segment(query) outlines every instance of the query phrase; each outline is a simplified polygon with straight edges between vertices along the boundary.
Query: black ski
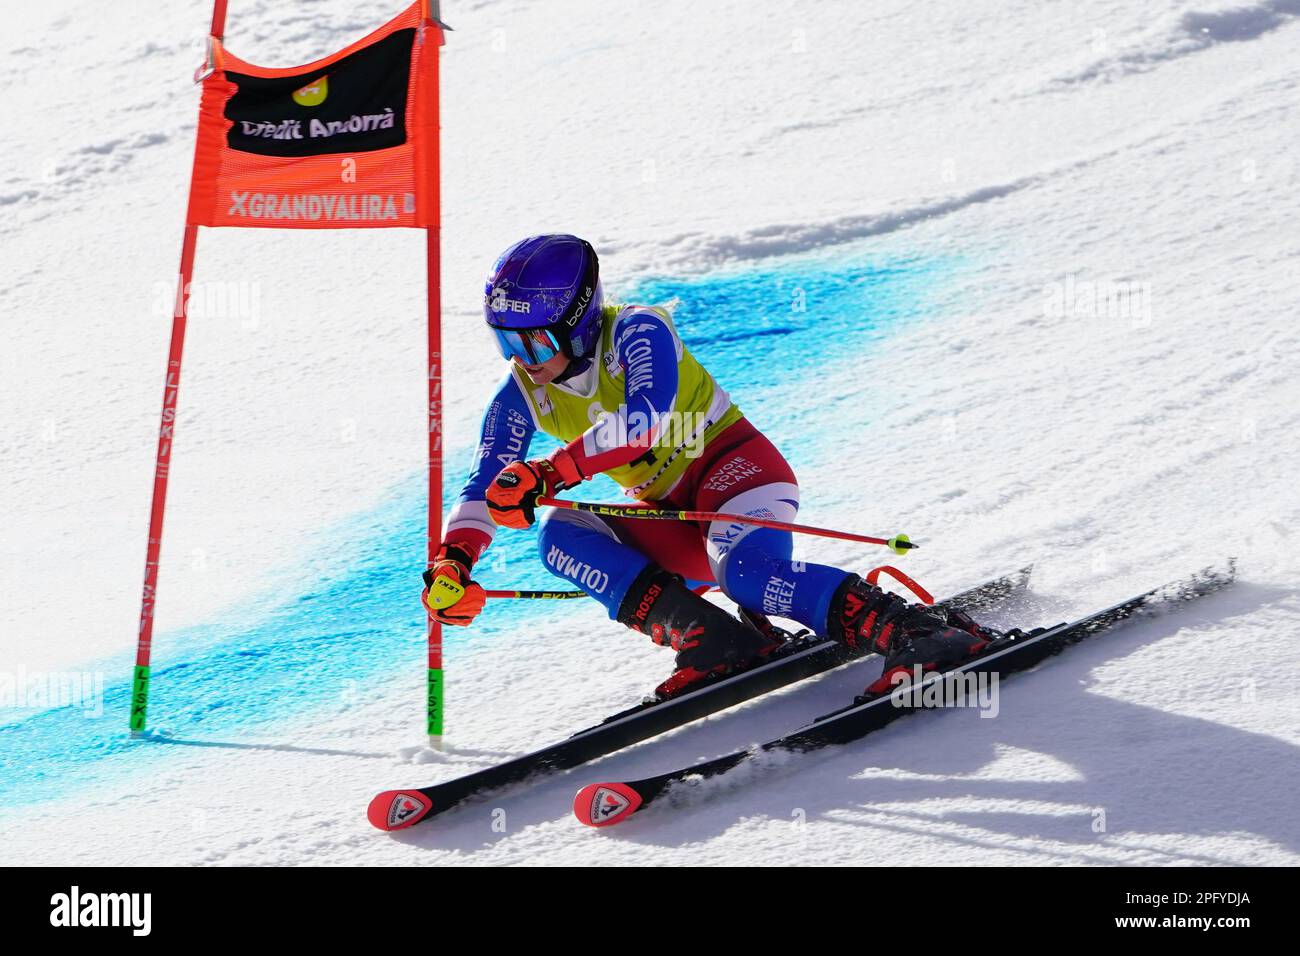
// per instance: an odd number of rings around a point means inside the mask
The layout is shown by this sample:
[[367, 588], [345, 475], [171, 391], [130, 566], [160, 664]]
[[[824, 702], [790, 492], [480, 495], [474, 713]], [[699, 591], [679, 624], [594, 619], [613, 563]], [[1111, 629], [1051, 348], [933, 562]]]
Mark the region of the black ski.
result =
[[600, 827], [618, 824], [657, 800], [674, 784], [689, 777], [710, 777], [723, 774], [753, 757], [769, 751], [803, 752], [857, 740], [917, 708], [907, 699], [948, 676], [967, 673], [997, 673], [1000, 677], [1028, 669], [1069, 646], [1109, 628], [1147, 607], [1165, 601], [1185, 601], [1208, 594], [1232, 583], [1235, 565], [1230, 561], [1225, 568], [1204, 570], [1184, 580], [1156, 588], [1079, 619], [1025, 635], [1013, 636], [995, 644], [987, 653], [945, 673], [931, 673], [905, 693], [887, 695], [859, 701], [824, 716], [791, 733], [758, 746], [642, 780], [591, 784], [581, 789], [574, 798], [574, 815], [585, 825]]
[[[401, 830], [448, 810], [468, 799], [543, 774], [572, 768], [784, 686], [831, 669], [862, 655], [852, 653], [837, 641], [808, 634], [788, 642], [770, 661], [745, 671], [717, 679], [687, 693], [660, 701], [647, 702], [616, 714], [557, 743], [528, 754], [440, 784], [422, 788], [385, 791], [375, 796], [369, 804], [368, 819], [379, 830]], [[986, 582], [941, 602], [952, 607], [976, 612], [1027, 586], [1031, 566]]]

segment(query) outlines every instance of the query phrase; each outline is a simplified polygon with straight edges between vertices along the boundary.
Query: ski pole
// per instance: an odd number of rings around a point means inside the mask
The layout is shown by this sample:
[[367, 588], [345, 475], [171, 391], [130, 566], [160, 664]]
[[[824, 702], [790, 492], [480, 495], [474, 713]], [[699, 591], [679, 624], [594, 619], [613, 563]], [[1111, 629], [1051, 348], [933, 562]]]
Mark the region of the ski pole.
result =
[[[452, 606], [463, 596], [465, 589], [460, 583], [445, 575], [440, 575], [432, 581], [427, 590], [426, 599], [430, 607], [440, 609]], [[486, 597], [492, 599], [555, 599], [562, 600], [584, 598], [588, 596], [586, 592], [580, 590], [562, 591], [503, 589], [485, 591]]]
[[541, 505], [616, 517], [707, 522], [716, 521], [729, 521], [761, 527], [870, 544], [884, 545], [900, 555], [918, 546], [910, 541], [907, 535], [900, 533], [888, 538], [869, 536], [751, 516], [714, 512], [642, 507], [630, 505], [565, 500], [542, 496], [537, 501]]
[[[569, 600], [589, 597], [588, 593], [580, 590], [559, 591], [506, 589], [488, 590], [484, 591], [488, 599], [540, 599]], [[450, 578], [441, 575], [435, 579], [428, 598], [430, 606], [441, 608], [450, 606], [463, 595], [463, 587]]]
[[490, 599], [557, 599], [561, 600], [583, 598], [588, 597], [587, 593], [581, 590], [561, 591], [529, 590], [486, 590], [486, 596]]

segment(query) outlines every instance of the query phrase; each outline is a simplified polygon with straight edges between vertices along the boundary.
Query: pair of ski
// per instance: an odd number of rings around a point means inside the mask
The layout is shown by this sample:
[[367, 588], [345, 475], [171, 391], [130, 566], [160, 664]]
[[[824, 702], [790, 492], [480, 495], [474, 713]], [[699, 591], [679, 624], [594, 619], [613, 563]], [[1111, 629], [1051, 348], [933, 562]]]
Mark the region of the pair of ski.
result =
[[859, 698], [846, 707], [814, 719], [811, 723], [779, 738], [705, 762], [636, 781], [597, 783], [582, 788], [574, 798], [573, 810], [579, 821], [596, 828], [617, 824], [659, 799], [675, 784], [688, 778], [710, 778], [772, 751], [805, 752], [857, 740], [916, 709], [927, 709], [925, 702], [933, 686], [966, 675], [995, 675], [1002, 677], [1031, 668], [1068, 647], [1108, 629], [1152, 605], [1193, 600], [1229, 585], [1235, 577], [1235, 562], [1229, 561], [1224, 568], [1207, 568], [1185, 579], [1145, 592], [1078, 619], [1026, 634], [1017, 633], [996, 642], [984, 654], [948, 671], [927, 673], [919, 682], [874, 698]]
[[[423, 788], [385, 791], [373, 797], [367, 817], [376, 828], [392, 831], [406, 828], [446, 811], [467, 800], [548, 773], [568, 769], [860, 657], [835, 641], [810, 635], [792, 641], [776, 658], [755, 668], [723, 678], [680, 696], [632, 707], [549, 747], [441, 784]], [[639, 781], [593, 784], [578, 791], [573, 811], [584, 824], [604, 827], [623, 821], [661, 797], [676, 782], [692, 776], [713, 776], [725, 772], [759, 754], [775, 750], [804, 751], [855, 740], [910, 711], [893, 705], [889, 696], [850, 705], [776, 740], [700, 764]], [[1091, 615], [1013, 641], [956, 669], [963, 672], [1007, 674], [1030, 667], [1065, 647], [1109, 627], [1157, 601], [1172, 597], [1189, 599], [1225, 586], [1233, 579], [1231, 563], [1225, 570], [1209, 569], [1175, 584], [1153, 589]], [[1031, 567], [994, 579], [940, 603], [970, 612], [983, 610], [1027, 585]]]

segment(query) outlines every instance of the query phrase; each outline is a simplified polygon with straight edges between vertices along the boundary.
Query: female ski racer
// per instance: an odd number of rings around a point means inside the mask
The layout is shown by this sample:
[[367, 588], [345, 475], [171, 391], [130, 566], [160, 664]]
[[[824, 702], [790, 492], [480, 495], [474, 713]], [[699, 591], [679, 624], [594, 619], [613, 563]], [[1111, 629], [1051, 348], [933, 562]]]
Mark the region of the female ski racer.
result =
[[[665, 307], [604, 303], [597, 256], [590, 243], [571, 235], [539, 235], [522, 240], [503, 252], [485, 283], [485, 319], [510, 366], [485, 412], [475, 464], [450, 517], [426, 585], [445, 575], [466, 589], [456, 602], [440, 609], [423, 600], [430, 616], [447, 625], [469, 625], [484, 606], [485, 590], [471, 579], [472, 570], [500, 527], [523, 529], [533, 524], [538, 501], [604, 472], [644, 505], [794, 520], [801, 495], [792, 467], [684, 346]], [[720, 520], [708, 524], [613, 517], [553, 508], [539, 527], [539, 553], [546, 567], [601, 602], [611, 618], [676, 650], [676, 671], [656, 691], [661, 698], [680, 693], [706, 677], [757, 664], [781, 643], [766, 614], [794, 620], [818, 633], [886, 656], [884, 672], [873, 688], [885, 689], [896, 670], [945, 668], [974, 655], [997, 635], [961, 615], [913, 605], [843, 569], [793, 560], [791, 533]], [[684, 581], [714, 584], [742, 608], [740, 620], [693, 591]], [[537, 429], [568, 443], [545, 458], [524, 460]]]

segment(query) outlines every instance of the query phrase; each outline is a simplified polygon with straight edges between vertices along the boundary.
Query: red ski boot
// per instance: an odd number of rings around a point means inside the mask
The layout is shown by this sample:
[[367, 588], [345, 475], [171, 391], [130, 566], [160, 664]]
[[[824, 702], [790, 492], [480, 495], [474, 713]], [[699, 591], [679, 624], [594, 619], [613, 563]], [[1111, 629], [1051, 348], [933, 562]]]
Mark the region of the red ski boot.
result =
[[828, 623], [829, 635], [855, 649], [876, 651], [886, 657], [881, 677], [865, 690], [868, 697], [893, 689], [896, 673], [911, 673], [918, 664], [923, 671], [947, 670], [976, 656], [1001, 635], [977, 624], [968, 615], [909, 603], [899, 595], [884, 591], [854, 575], [845, 580], [832, 599]]
[[677, 652], [675, 672], [654, 691], [661, 700], [682, 693], [709, 677], [743, 669], [764, 658], [781, 644], [776, 634], [766, 634], [747, 623], [742, 622], [686, 587], [679, 576], [652, 565], [644, 570], [634, 582], [618, 611], [617, 620], [632, 629], [649, 635], [657, 645], [670, 646]]

